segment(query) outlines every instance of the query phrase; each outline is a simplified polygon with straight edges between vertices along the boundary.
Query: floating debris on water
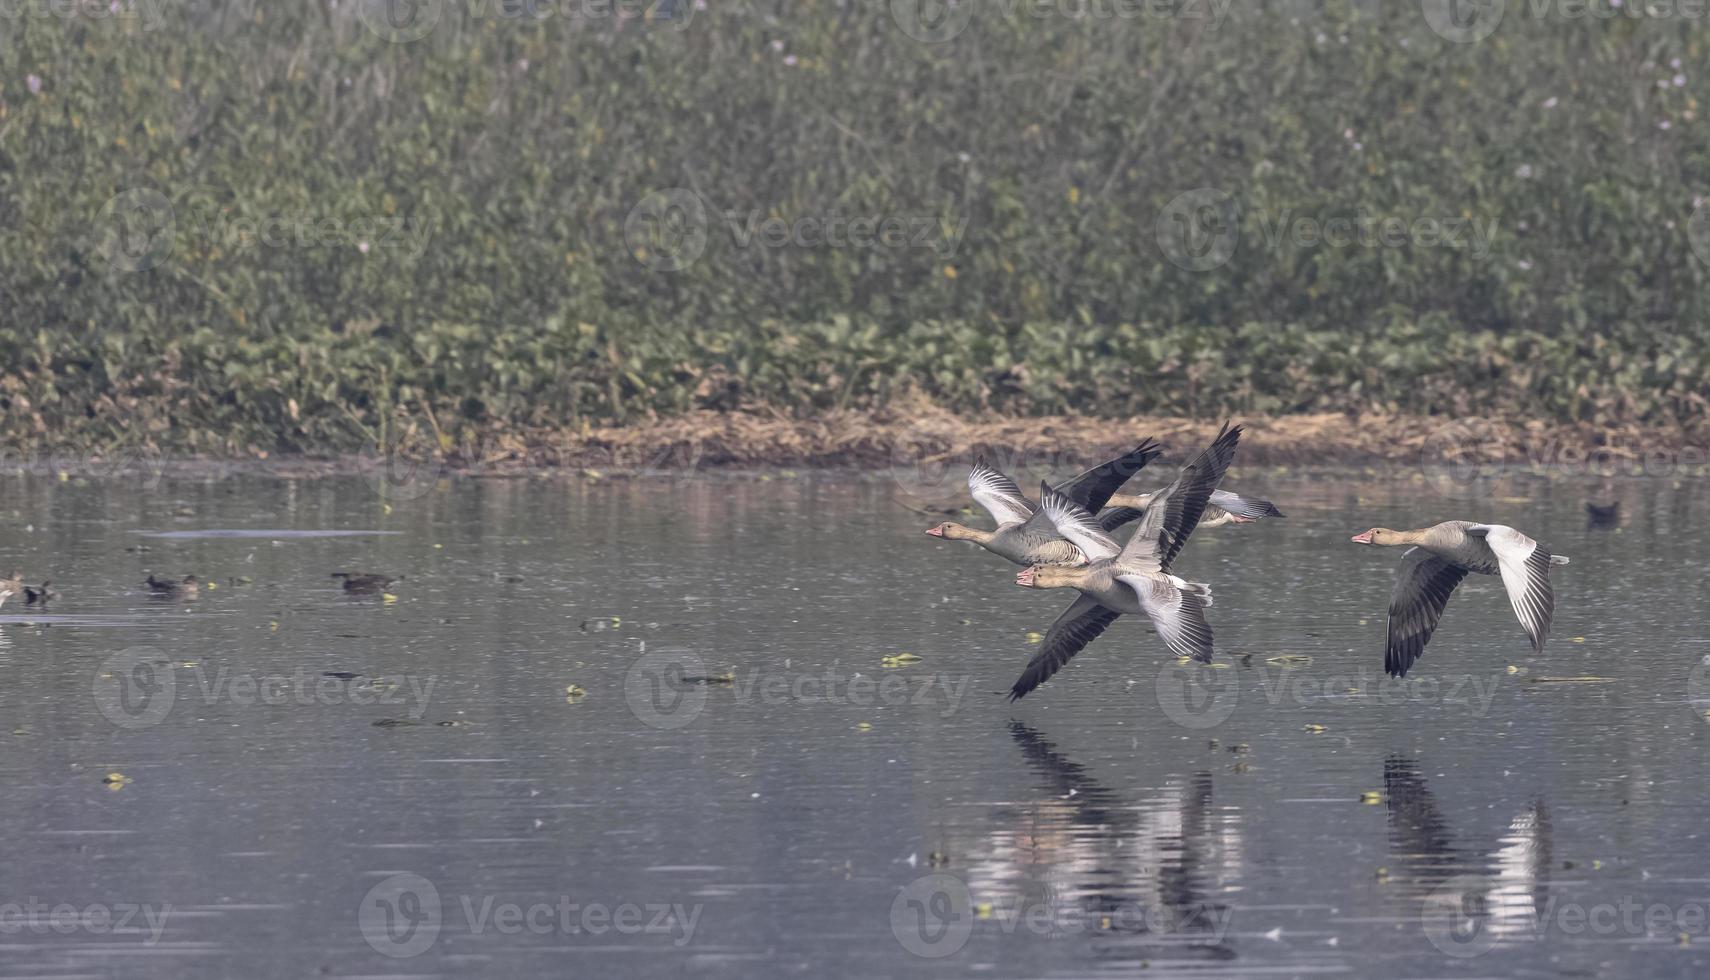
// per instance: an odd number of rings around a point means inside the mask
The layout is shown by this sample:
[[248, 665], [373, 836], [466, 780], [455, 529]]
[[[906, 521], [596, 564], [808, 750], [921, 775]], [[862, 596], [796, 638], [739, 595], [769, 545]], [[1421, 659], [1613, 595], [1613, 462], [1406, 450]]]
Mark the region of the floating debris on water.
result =
[[1043, 638], [1043, 634], [1036, 631], [1029, 631], [1026, 635], [1027, 642], [1031, 644], [1036, 644], [1042, 642]]
[[387, 728], [420, 726], [422, 723], [416, 720], [395, 718], [382, 718], [371, 723], [373, 727]]
[[1376, 791], [1365, 791], [1360, 798], [1360, 802], [1369, 805], [1374, 805], [1382, 802], [1382, 794]]
[[121, 789], [133, 781], [120, 771], [112, 771], [105, 775], [102, 781], [108, 788], [115, 791]]
[[611, 617], [601, 617], [582, 621], [578, 629], [584, 632], [596, 632], [618, 628], [622, 623], [621, 617], [613, 616]]
[[1610, 683], [1614, 682], [1616, 678], [1590, 675], [1583, 676], [1568, 676], [1562, 677], [1542, 676], [1530, 678], [1530, 682], [1534, 684], [1561, 683], [1566, 684], [1587, 684]]
[[923, 658], [908, 652], [903, 652], [898, 654], [882, 657], [882, 665], [888, 668], [903, 667], [922, 662]]
[[1322, 733], [1328, 730], [1327, 727], [1321, 724], [1310, 723], [1303, 726], [1304, 731], [1315, 734]]
[[684, 683], [710, 685], [729, 685], [734, 684], [736, 679], [734, 669], [726, 673], [719, 675], [693, 676], [685, 676], [680, 679]]
[[859, 722], [854, 727], [856, 731], [866, 732], [873, 730], [873, 726], [867, 722]]
[[1287, 667], [1303, 666], [1313, 662], [1313, 657], [1307, 655], [1291, 654], [1284, 654], [1267, 658], [1265, 662], [1269, 664]]

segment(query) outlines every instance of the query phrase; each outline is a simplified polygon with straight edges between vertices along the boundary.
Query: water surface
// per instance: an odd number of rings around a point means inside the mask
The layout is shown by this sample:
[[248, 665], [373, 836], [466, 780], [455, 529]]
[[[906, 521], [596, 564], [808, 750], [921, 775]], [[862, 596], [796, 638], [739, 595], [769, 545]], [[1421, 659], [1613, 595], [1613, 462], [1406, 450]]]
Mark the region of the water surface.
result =
[[[44, 616], [11, 599], [0, 611], [0, 773], [8, 786], [0, 826], [12, 846], [0, 878], [0, 977], [852, 975], [856, 976], [1697, 976], [1710, 969], [1710, 862], [1703, 837], [1710, 798], [1702, 571], [1710, 540], [1703, 486], [1652, 480], [1618, 484], [1627, 522], [1617, 533], [1585, 530], [1580, 485], [1522, 480], [1498, 499], [1458, 502], [1414, 481], [1253, 473], [1231, 483], [1274, 497], [1289, 518], [1195, 535], [1177, 568], [1215, 586], [1220, 670], [1178, 666], [1143, 623], [1122, 620], [1048, 685], [1013, 706], [1003, 694], [1068, 596], [1014, 588], [1012, 568], [969, 545], [926, 538], [891, 480], [830, 475], [623, 480], [459, 480], [390, 508], [360, 479], [275, 480], [237, 473], [144, 486], [6, 477], [13, 511], [0, 539], [13, 564], [64, 593]], [[1558, 573], [1554, 640], [1534, 656], [1494, 578], [1467, 582], [1408, 685], [1382, 678], [1382, 632], [1394, 553], [1348, 544], [1351, 532], [1456, 517], [1515, 523], [1574, 560]], [[193, 572], [213, 583], [193, 603], [150, 599], [139, 583]], [[331, 571], [403, 574], [386, 595], [346, 596]]]

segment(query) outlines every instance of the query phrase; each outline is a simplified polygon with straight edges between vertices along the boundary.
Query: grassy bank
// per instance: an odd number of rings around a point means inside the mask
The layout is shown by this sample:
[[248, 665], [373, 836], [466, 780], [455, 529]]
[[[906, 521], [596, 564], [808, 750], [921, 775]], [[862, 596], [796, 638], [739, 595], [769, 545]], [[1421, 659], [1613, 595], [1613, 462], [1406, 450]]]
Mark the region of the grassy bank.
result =
[[1710, 169], [1697, 95], [1707, 33], [1691, 18], [1573, 17], [1551, 5], [1516, 4], [1483, 41], [1445, 40], [1413, 5], [1318, 3], [1082, 20], [1024, 5], [982, 7], [950, 41], [915, 41], [884, 3], [709, 4], [691, 17], [619, 17], [601, 5], [541, 4], [532, 22], [499, 2], [440, 5], [429, 33], [390, 40], [341, 7], [133, 3], [115, 16], [18, 16], [0, 44], [0, 437], [14, 447], [75, 440], [217, 454], [344, 451], [414, 440], [469, 457], [499, 446], [750, 407], [798, 420], [923, 402], [967, 416], [1486, 415], [1680, 432], [1703, 421], [1710, 347], [1706, 278], [1710, 228], [1691, 221]]

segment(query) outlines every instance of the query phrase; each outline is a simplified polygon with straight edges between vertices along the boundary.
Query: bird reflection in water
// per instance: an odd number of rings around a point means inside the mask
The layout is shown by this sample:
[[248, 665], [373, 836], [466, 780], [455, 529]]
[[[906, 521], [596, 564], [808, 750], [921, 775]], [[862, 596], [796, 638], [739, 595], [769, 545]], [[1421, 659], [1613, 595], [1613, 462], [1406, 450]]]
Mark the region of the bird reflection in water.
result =
[[1531, 939], [1549, 908], [1547, 893], [1552, 862], [1552, 827], [1544, 801], [1535, 798], [1511, 820], [1507, 831], [1488, 849], [1457, 843], [1414, 758], [1394, 754], [1385, 761], [1384, 780], [1392, 862], [1390, 881], [1403, 887], [1411, 899], [1458, 905], [1455, 914], [1466, 917], [1465, 927], [1481, 929], [1497, 940]]
[[974, 847], [966, 880], [973, 894], [993, 903], [992, 916], [1022, 915], [1019, 930], [1064, 936], [1077, 933], [1094, 940], [1094, 954], [1108, 960], [1176, 955], [1185, 959], [1228, 960], [1236, 955], [1225, 936], [1233, 909], [1207, 897], [1229, 887], [1239, 867], [1240, 835], [1234, 814], [1219, 812], [1213, 804], [1213, 774], [1204, 771], [1169, 779], [1152, 799], [1135, 804], [1124, 800], [1028, 725], [1012, 721], [1009, 731], [1029, 767], [1045, 786], [1045, 794], [1032, 801], [999, 809], [999, 825]]

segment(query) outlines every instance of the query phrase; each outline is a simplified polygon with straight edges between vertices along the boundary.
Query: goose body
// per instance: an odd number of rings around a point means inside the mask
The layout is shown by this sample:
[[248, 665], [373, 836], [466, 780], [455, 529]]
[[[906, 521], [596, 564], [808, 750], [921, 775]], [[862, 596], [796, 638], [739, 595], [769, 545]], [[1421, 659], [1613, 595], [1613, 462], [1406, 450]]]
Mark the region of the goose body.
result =
[[1536, 652], [1542, 652], [1553, 617], [1554, 596], [1549, 577], [1550, 567], [1569, 563], [1568, 557], [1554, 555], [1533, 539], [1511, 526], [1454, 520], [1411, 531], [1374, 528], [1353, 537], [1352, 542], [1368, 545], [1405, 547], [1389, 605], [1385, 661], [1386, 671], [1392, 676], [1403, 677], [1419, 657], [1437, 627], [1450, 596], [1469, 573], [1500, 575], [1515, 613]]
[[[978, 459], [970, 472], [968, 484], [971, 496], [992, 516], [998, 527], [990, 531], [946, 521], [924, 533], [952, 540], [969, 540], [1009, 561], [1022, 565], [1076, 565], [1086, 563], [1084, 554], [1055, 528], [1048, 517], [1031, 501], [1027, 499], [1013, 479]], [[1154, 440], [1147, 439], [1133, 450], [1090, 469], [1054, 489], [1089, 512], [1099, 512], [1117, 489], [1161, 452]], [[1139, 516], [1137, 512], [1111, 510], [1109, 530]]]
[[1092, 513], [1049, 488], [1042, 488], [1041, 507], [1059, 532], [1088, 559], [1080, 566], [1039, 565], [1022, 570], [1016, 584], [1034, 588], [1072, 588], [1082, 593], [1048, 630], [1041, 648], [1012, 687], [1011, 700], [1019, 699], [1044, 682], [1123, 614], [1145, 614], [1166, 646], [1175, 654], [1208, 663], [1213, 656], [1212, 634], [1203, 612], [1211, 602], [1210, 586], [1186, 581], [1171, 572], [1173, 562], [1195, 527], [1199, 526], [1210, 496], [1231, 463], [1242, 429], [1226, 425], [1215, 441], [1184, 468], [1170, 486], [1152, 495], [1144, 516], [1126, 545], [1120, 547]]
[[[1198, 527], [1216, 527], [1231, 523], [1252, 523], [1268, 517], [1280, 518], [1285, 516], [1271, 501], [1219, 489], [1213, 491], [1199, 522]], [[1135, 518], [1142, 514], [1161, 490], [1140, 494], [1114, 494], [1107, 503], [1110, 508], [1125, 508], [1137, 511]]]

